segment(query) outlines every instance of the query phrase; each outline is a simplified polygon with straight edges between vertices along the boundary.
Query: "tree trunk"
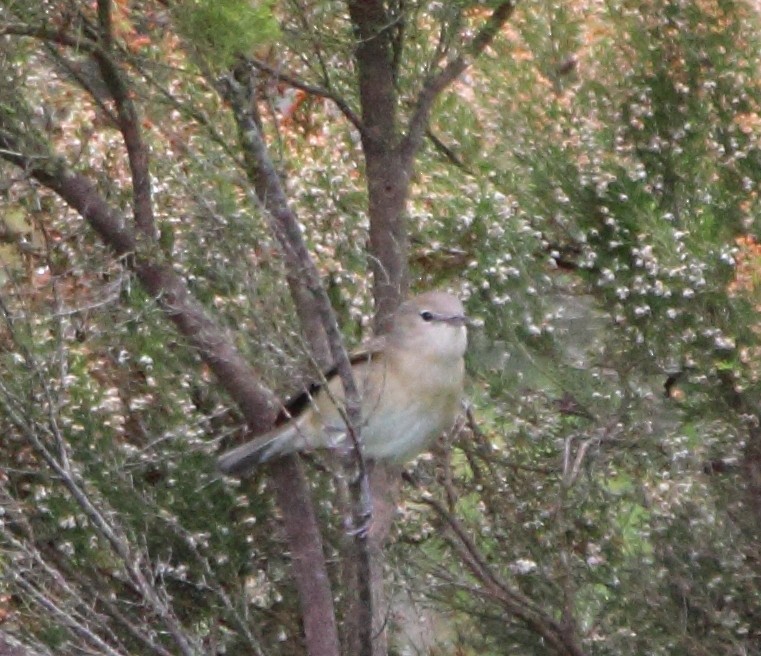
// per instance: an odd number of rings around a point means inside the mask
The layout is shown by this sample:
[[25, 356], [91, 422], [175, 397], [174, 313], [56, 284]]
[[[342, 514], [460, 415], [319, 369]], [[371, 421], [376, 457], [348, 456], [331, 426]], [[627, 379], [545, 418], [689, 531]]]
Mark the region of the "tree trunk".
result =
[[409, 188], [410, 173], [403, 169], [402, 159], [397, 150], [375, 152], [372, 148], [366, 148], [366, 164], [368, 184], [370, 225], [370, 247], [376, 305], [375, 330], [382, 333], [389, 329], [390, 319], [400, 300], [406, 296], [408, 289], [407, 261], [408, 257], [408, 225], [404, 214]]
[[390, 318], [407, 291], [408, 284], [407, 275], [408, 238], [404, 212], [409, 186], [409, 171], [404, 169], [400, 150], [401, 140], [397, 124], [397, 99], [392, 35], [393, 31], [389, 26], [390, 18], [383, 0], [351, 1], [347, 5], [357, 38], [356, 55], [363, 129], [362, 136], [369, 200], [370, 234], [370, 250], [376, 306], [375, 328], [378, 333], [388, 329]]

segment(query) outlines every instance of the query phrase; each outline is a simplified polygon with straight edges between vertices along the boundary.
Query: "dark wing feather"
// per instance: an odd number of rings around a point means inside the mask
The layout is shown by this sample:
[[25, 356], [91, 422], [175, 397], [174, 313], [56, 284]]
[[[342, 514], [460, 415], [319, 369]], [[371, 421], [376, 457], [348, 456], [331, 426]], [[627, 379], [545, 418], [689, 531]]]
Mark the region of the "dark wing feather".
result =
[[[283, 405], [275, 421], [275, 426], [283, 425], [306, 410], [315, 394], [324, 386], [324, 382], [313, 382], [308, 387], [286, 401]], [[380, 337], [372, 340], [350, 355], [350, 363], [353, 365], [370, 360], [383, 350], [385, 340]], [[329, 383], [338, 373], [338, 367], [335, 365], [324, 371], [322, 380]]]

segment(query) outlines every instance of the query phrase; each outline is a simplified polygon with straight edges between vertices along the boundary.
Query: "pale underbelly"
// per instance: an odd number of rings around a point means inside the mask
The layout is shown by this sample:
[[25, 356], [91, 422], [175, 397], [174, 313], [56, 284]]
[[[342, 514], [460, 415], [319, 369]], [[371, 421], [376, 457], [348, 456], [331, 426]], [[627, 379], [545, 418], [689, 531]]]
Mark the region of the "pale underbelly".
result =
[[380, 412], [371, 414], [362, 430], [361, 435], [365, 455], [371, 458], [399, 461], [409, 460], [428, 448], [433, 440], [452, 424], [454, 417], [452, 402], [434, 407], [429, 406], [421, 409], [418, 404], [412, 404], [401, 410], [397, 407], [394, 413], [384, 413]]

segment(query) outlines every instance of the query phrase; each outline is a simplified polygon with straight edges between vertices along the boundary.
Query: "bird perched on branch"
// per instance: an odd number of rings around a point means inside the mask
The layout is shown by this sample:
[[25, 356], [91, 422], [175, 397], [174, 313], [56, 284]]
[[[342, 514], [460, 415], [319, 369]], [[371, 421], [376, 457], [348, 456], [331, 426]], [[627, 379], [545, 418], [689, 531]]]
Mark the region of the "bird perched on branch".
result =
[[[412, 298], [397, 308], [390, 333], [372, 341], [351, 357], [353, 376], [360, 394], [361, 421], [358, 427], [364, 457], [402, 463], [419, 454], [438, 436], [452, 425], [459, 408], [463, 386], [467, 319], [460, 299], [444, 292], [428, 292]], [[324, 383], [315, 385], [286, 405], [279, 421], [271, 431], [223, 454], [218, 461], [219, 470], [227, 474], [242, 474], [252, 467], [284, 455], [300, 451], [349, 445], [343, 407], [344, 395], [340, 379], [335, 369], [326, 373]]]

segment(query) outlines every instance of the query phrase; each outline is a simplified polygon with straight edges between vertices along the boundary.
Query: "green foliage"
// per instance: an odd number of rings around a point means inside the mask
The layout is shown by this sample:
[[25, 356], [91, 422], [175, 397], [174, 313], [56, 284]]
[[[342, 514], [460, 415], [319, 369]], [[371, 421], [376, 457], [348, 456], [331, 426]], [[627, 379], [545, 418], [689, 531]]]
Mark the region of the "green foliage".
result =
[[277, 39], [280, 33], [278, 23], [273, 13], [274, 2], [270, 0], [257, 0], [253, 2], [246, 0], [187, 0], [174, 7], [173, 12], [177, 23], [184, 35], [203, 56], [207, 60], [219, 68], [229, 67], [238, 56], [250, 55], [259, 49], [268, 47]]
[[[754, 578], [749, 565], [757, 555], [758, 533], [730, 509], [747, 497], [738, 469], [702, 479], [707, 463], [736, 463], [746, 458], [744, 421], [731, 406], [737, 391], [753, 406], [758, 391], [757, 368], [747, 357], [758, 348], [758, 322], [751, 293], [731, 293], [743, 254], [735, 239], [755, 230], [759, 220], [758, 115], [761, 97], [757, 79], [757, 17], [742, 4], [610, 3], [600, 12], [544, 4], [519, 15], [520, 38], [483, 64], [484, 80], [473, 80], [465, 95], [478, 97], [477, 109], [453, 95], [441, 102], [438, 137], [456, 146], [471, 171], [489, 173], [477, 182], [427, 173], [424, 183], [432, 231], [421, 241], [454, 244], [468, 253], [469, 312], [484, 319], [484, 334], [471, 337], [470, 367], [478, 388], [471, 393], [480, 429], [488, 434], [488, 448], [466, 433], [459, 444], [480, 475], [455, 467], [456, 511], [503, 578], [561, 614], [565, 597], [571, 599], [590, 654], [695, 653], [697, 640], [708, 652], [742, 644], [753, 652], [759, 639], [739, 618], [759, 620], [758, 587], [733, 584]], [[478, 653], [546, 653], [517, 627], [482, 622], [490, 607], [476, 596], [468, 599], [483, 639], [459, 639]], [[458, 591], [474, 583], [455, 565], [439, 578]], [[564, 483], [584, 443], [590, 446], [570, 489]], [[721, 583], [727, 585], [725, 602], [702, 592]], [[670, 399], [664, 398], [664, 384], [675, 372], [677, 381]], [[571, 74], [557, 69], [568, 57], [580, 60]], [[678, 545], [680, 567], [674, 569], [667, 545]], [[471, 143], [487, 129], [496, 138]], [[433, 196], [446, 197], [439, 210]]]
[[[397, 652], [544, 655], [549, 647], [472, 574], [446, 522], [424, 502], [433, 495], [455, 516], [495, 576], [566, 626], [589, 655], [758, 653], [760, 644], [759, 529], [746, 474], [759, 397], [758, 254], [746, 238], [759, 230], [761, 174], [758, 15], [743, 3], [662, 0], [522, 4], [508, 30], [435, 108], [431, 129], [448, 150], [428, 140], [415, 167], [407, 215], [412, 288], [453, 287], [481, 325], [470, 330], [469, 395], [474, 419], [441, 454], [417, 462], [389, 548], [394, 607], [415, 612], [390, 614]], [[59, 458], [63, 447], [75, 477], [133, 549], [149, 579], [203, 649], [255, 654], [246, 627], [268, 655], [302, 652], [298, 606], [266, 470], [240, 485], [218, 478], [212, 467], [217, 449], [244, 437], [240, 416], [146, 294], [69, 211], [14, 171], [0, 202], [13, 225], [21, 209], [46, 229], [36, 254], [22, 254], [1, 285], [0, 380], [3, 478], [2, 591], [13, 596], [9, 632], [65, 655], [83, 651], [75, 632], [36, 603], [43, 591], [76, 616], [93, 617], [95, 631], [119, 641], [125, 653], [144, 653], [145, 645], [117, 622], [106, 602], [168, 650], [174, 648], [154, 613], [136, 601], [121, 559], [31, 444], [28, 428]], [[272, 387], [286, 396], [314, 373], [294, 324], [279, 249], [240, 169], [233, 124], [197, 68], [150, 29], [152, 14], [133, 21], [152, 36], [159, 63], [129, 57], [124, 67], [147, 67], [133, 81], [152, 157], [155, 209], [163, 233], [162, 252]], [[328, 102], [309, 96], [299, 108], [273, 83], [259, 109], [294, 208], [350, 343], [366, 337], [369, 321], [368, 220], [360, 138]], [[278, 39], [283, 68], [356, 104], [351, 32], [344, 11], [324, 2], [302, 7], [236, 1], [186, 3], [172, 11], [187, 45], [216, 70]], [[97, 182], [112, 204], [131, 214], [125, 158], [114, 129], [49, 60], [24, 41], [23, 55], [4, 58], [10, 90], [24, 89], [29, 99], [0, 104], [30, 134], [46, 137]], [[464, 36], [481, 19], [486, 3], [398, 3], [404, 43], [397, 83], [404, 119], [435, 53], [458, 53]], [[339, 557], [345, 536], [335, 486], [319, 459], [309, 468], [338, 599], [344, 601]], [[406, 635], [429, 620], [438, 639], [419, 645]]]

